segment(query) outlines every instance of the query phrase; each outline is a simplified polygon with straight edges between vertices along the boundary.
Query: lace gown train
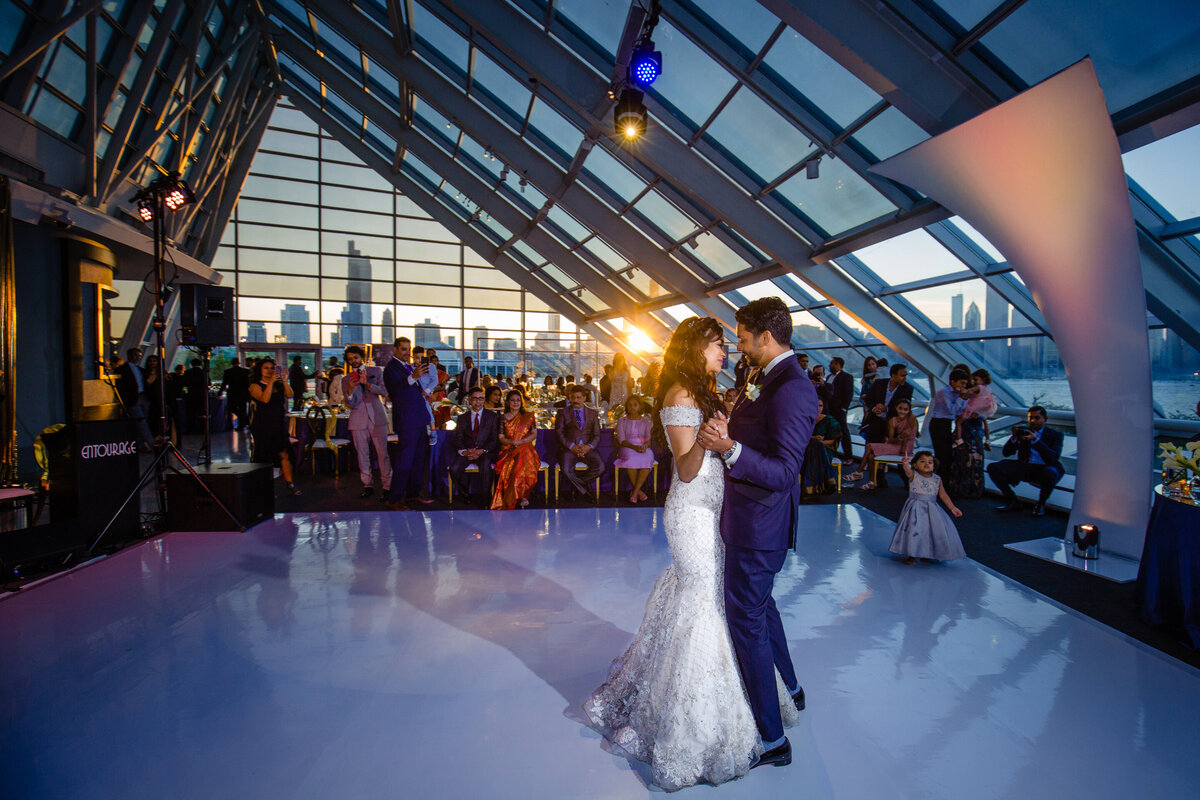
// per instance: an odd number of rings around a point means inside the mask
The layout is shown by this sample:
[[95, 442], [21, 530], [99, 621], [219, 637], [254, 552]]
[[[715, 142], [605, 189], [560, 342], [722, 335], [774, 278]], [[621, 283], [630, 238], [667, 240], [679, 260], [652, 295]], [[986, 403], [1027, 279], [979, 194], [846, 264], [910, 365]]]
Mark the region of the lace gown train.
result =
[[[630, 647], [612, 663], [607, 680], [584, 705], [587, 715], [620, 749], [651, 765], [654, 783], [670, 791], [700, 782], [718, 784], [745, 774], [763, 747], [742, 683], [725, 619], [723, 600], [724, 545], [718, 528], [724, 488], [722, 466], [715, 454], [708, 454], [696, 478], [684, 484], [675, 473], [665, 504], [665, 530], [674, 562], [658, 577], [649, 598], [642, 624]], [[663, 425], [699, 426], [702, 421], [699, 409], [675, 406], [662, 409]], [[776, 676], [785, 725], [794, 725], [799, 717], [780, 677]]]

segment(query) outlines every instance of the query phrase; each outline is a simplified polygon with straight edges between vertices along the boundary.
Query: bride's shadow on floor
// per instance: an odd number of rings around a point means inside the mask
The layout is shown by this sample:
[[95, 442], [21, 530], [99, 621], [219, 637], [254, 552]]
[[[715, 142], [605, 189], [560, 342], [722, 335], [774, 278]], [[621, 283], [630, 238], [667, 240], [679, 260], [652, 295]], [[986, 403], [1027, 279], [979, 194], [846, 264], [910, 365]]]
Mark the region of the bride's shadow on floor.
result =
[[[607, 676], [608, 665], [627, 648], [634, 636], [583, 608], [566, 587], [497, 555], [498, 541], [478, 528], [455, 519], [454, 528], [440, 527], [432, 537], [416, 515], [404, 514], [392, 524], [391, 536], [397, 563], [395, 595], [409, 604], [454, 627], [507, 649], [565, 700], [564, 716], [583, 726], [582, 736], [597, 739], [605, 752], [624, 761], [647, 789], [654, 790], [649, 766], [632, 758], [603, 738], [583, 712], [583, 704]], [[444, 557], [452, 556], [458, 580], [448, 581], [438, 573], [449, 563]]]

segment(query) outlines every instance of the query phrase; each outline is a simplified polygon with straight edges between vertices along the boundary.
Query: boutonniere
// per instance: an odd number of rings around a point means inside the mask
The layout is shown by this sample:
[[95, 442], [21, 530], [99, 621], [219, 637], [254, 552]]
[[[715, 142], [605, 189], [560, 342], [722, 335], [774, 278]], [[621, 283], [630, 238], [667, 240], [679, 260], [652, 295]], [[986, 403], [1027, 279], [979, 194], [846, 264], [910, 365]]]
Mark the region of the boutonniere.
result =
[[761, 391], [761, 387], [757, 384], [747, 384], [745, 391], [745, 395], [750, 402], [753, 402], [757, 400]]

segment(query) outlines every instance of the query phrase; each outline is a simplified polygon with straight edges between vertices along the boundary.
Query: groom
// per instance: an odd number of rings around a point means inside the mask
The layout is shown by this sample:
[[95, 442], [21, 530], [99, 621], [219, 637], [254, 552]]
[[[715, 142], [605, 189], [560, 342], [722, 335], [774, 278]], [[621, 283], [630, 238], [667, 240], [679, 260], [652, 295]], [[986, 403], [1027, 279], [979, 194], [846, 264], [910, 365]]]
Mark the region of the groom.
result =
[[792, 319], [782, 300], [771, 296], [750, 302], [736, 312], [738, 349], [756, 367], [727, 420], [722, 413], [705, 423], [699, 435], [704, 448], [720, 453], [726, 468], [724, 501], [720, 527], [725, 546], [725, 605], [727, 621], [749, 700], [764, 744], [764, 752], [753, 766], [791, 764], [791, 746], [784, 734], [775, 676], [776, 669], [787, 685], [797, 709], [804, 710], [805, 698], [790, 657], [781, 619], [772, 596], [774, 576], [782, 569], [789, 548], [794, 547], [800, 491], [798, 476], [817, 413], [817, 394], [791, 350]]

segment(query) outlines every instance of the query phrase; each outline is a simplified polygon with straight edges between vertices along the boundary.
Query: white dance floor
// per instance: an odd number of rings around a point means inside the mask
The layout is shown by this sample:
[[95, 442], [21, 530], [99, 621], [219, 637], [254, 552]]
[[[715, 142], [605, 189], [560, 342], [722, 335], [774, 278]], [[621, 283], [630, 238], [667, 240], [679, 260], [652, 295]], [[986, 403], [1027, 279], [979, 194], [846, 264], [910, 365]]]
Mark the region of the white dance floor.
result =
[[[659, 792], [644, 784], [644, 768], [608, 751], [600, 737], [580, 722], [579, 706], [633, 635], [654, 578], [669, 560], [658, 508], [282, 515], [244, 534], [172, 533], [0, 599], [0, 780], [5, 798], [627, 798]], [[725, 786], [686, 789], [684, 795], [729, 798], [1011, 798], [1015, 799], [1200, 797], [1200, 673], [970, 562], [905, 566], [887, 556], [892, 523], [855, 506], [805, 506], [798, 548], [777, 580], [775, 593], [809, 702], [801, 725], [789, 731], [796, 757], [790, 768], [763, 768]]]

